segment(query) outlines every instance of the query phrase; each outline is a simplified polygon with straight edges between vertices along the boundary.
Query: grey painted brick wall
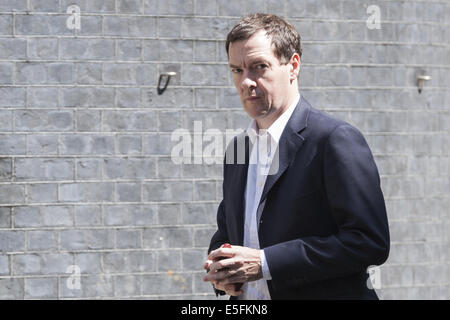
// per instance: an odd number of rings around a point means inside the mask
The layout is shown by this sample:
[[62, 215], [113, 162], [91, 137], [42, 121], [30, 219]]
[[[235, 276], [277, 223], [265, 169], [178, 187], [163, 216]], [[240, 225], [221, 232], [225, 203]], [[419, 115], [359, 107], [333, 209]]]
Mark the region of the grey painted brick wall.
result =
[[[450, 299], [450, 293], [450, 153], [450, 1], [314, 0], [185, 0], [0, 0], [0, 299], [69, 299], [76, 298], [215, 299], [210, 286], [201, 281], [202, 267], [210, 237], [214, 231], [216, 210], [221, 197], [221, 164], [174, 164], [171, 160], [171, 132], [179, 128], [194, 129], [194, 121], [201, 121], [203, 131], [213, 128], [220, 130], [246, 128], [248, 121], [232, 85], [224, 45], [226, 34], [241, 16], [256, 9], [285, 16], [302, 34], [304, 50], [300, 84], [301, 92], [313, 105], [355, 125], [363, 132], [373, 151], [381, 176], [391, 230], [392, 248], [388, 262], [381, 269], [381, 288], [377, 290], [382, 299]], [[67, 28], [67, 8], [74, 3], [81, 8], [81, 30]], [[371, 30], [366, 26], [368, 5], [380, 7], [381, 29]], [[163, 96], [156, 93], [158, 74], [167, 71], [177, 72]], [[81, 273], [81, 289], [70, 288], [70, 265], [77, 265]], [[433, 76], [419, 95], [415, 78], [420, 73]]]

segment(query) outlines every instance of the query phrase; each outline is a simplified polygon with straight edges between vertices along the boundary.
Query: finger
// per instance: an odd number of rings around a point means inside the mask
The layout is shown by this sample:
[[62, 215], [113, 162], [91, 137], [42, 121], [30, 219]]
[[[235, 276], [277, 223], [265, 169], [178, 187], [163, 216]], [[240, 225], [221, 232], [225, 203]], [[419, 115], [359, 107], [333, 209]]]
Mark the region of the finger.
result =
[[220, 259], [222, 260], [214, 261], [210, 266], [210, 270], [214, 270], [227, 269], [237, 269], [243, 266], [243, 264], [242, 259], [240, 259], [235, 256], [231, 258]]
[[234, 255], [234, 249], [232, 248], [220, 248], [210, 252], [210, 253], [208, 256], [208, 260], [214, 260], [225, 257], [233, 257]]
[[212, 260], [208, 260], [204, 263], [203, 268], [206, 270], [210, 269], [212, 264], [213, 264], [213, 261]]
[[222, 270], [220, 271], [215, 271], [213, 272], [211, 271], [203, 277], [203, 281], [220, 281], [228, 277], [229, 276], [228, 271], [229, 270]]
[[225, 290], [224, 290], [228, 295], [235, 296], [241, 295], [243, 292], [242, 290], [238, 289], [236, 284], [230, 284], [232, 285], [228, 285], [224, 286]]

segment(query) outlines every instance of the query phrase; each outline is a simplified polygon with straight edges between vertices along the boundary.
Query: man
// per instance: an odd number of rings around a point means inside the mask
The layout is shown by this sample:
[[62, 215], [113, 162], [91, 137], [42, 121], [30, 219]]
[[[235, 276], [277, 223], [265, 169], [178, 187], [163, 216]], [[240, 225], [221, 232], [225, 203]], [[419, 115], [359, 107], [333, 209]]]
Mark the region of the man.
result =
[[[202, 280], [212, 282], [217, 294], [227, 294], [239, 299], [377, 299], [376, 292], [368, 287], [367, 267], [385, 262], [389, 252], [389, 230], [379, 176], [372, 154], [364, 138], [357, 129], [314, 108], [299, 94], [298, 81], [301, 53], [300, 36], [292, 25], [275, 15], [255, 14], [243, 18], [228, 34], [226, 47], [235, 86], [240, 96], [243, 107], [253, 120], [246, 132], [236, 137], [227, 149], [224, 166], [223, 197], [217, 212], [218, 229], [211, 239], [208, 258], [204, 265], [208, 272]], [[245, 147], [245, 161], [238, 161], [241, 144]], [[230, 248], [222, 247], [226, 243], [232, 244]], [[264, 138], [271, 142], [265, 145]]]

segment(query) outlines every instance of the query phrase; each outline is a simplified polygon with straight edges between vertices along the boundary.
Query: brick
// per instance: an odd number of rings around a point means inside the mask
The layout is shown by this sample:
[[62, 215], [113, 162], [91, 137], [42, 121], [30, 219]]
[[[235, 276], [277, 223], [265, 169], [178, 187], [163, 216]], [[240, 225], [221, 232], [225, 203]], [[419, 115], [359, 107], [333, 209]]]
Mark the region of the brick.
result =
[[80, 26], [80, 30], [77, 31], [78, 34], [86, 36], [102, 36], [103, 31], [102, 30], [102, 21], [103, 17], [101, 16], [89, 16], [85, 14], [81, 14]]
[[110, 39], [82, 39], [64, 38], [60, 40], [60, 45], [61, 55], [62, 59], [75, 60], [109, 60], [114, 59], [115, 53], [115, 44], [114, 40]]
[[188, 273], [181, 273], [167, 272], [166, 274], [144, 275], [142, 277], [142, 290], [144, 295], [154, 295], [173, 294], [192, 293], [192, 275]]
[[32, 251], [56, 251], [58, 248], [58, 237], [56, 232], [52, 231], [27, 231], [27, 250]]
[[89, 135], [74, 134], [70, 135], [62, 135], [61, 140], [61, 154], [91, 155], [110, 155], [114, 153], [114, 137], [109, 135]]
[[[209, 224], [214, 225], [216, 222], [216, 218], [218, 205], [211, 203], [185, 203], [182, 207], [183, 217], [182, 224]], [[213, 192], [215, 193], [215, 188], [213, 188]]]
[[92, 63], [81, 63], [76, 65], [77, 81], [77, 83], [82, 84], [101, 84], [102, 80], [102, 65], [97, 63], [96, 64]]
[[39, 109], [35, 109], [33, 110], [14, 111], [15, 121], [15, 127], [17, 131], [73, 131], [73, 111], [67, 111]]
[[171, 136], [168, 132], [167, 134], [146, 134], [142, 136], [143, 150], [144, 155], [170, 155], [172, 146], [171, 140]]
[[30, 1], [31, 11], [38, 12], [58, 12], [59, 10], [59, 0], [32, 0]]
[[27, 185], [27, 195], [28, 203], [53, 203], [57, 201], [57, 184], [44, 183], [46, 184], [33, 184]]
[[75, 220], [75, 226], [100, 226], [102, 223], [102, 207], [93, 205], [92, 206], [88, 205], [77, 205], [74, 210]]
[[8, 275], [10, 274], [9, 261], [9, 257], [6, 255], [0, 255], [0, 275]]
[[222, 89], [217, 89], [218, 93], [218, 105], [220, 109], [232, 109], [230, 108], [242, 109], [242, 104], [239, 96], [235, 88], [220, 88]]
[[58, 106], [58, 88], [54, 87], [27, 87], [27, 108], [53, 108]]
[[16, 82], [20, 84], [68, 84], [73, 83], [74, 75], [73, 69], [73, 65], [66, 63], [16, 63]]
[[194, 14], [194, 0], [188, 0], [181, 2], [174, 0], [144, 0], [144, 14], [161, 15], [190, 15]]
[[59, 283], [59, 290], [61, 298], [108, 298], [113, 297], [114, 293], [114, 280], [112, 276], [106, 275], [94, 275], [90, 276], [80, 276], [80, 289], [70, 289], [67, 284], [68, 279], [70, 283], [70, 278], [62, 277]]
[[176, 178], [180, 178], [181, 176], [181, 165], [174, 163], [171, 158], [158, 158], [158, 178], [167, 178], [171, 179]]
[[13, 65], [9, 63], [0, 63], [0, 85], [3, 84], [12, 84], [13, 82]]
[[261, 1], [255, 0], [246, 1], [245, 3], [237, 0], [217, 0], [218, 14], [220, 16], [231, 16], [240, 17], [250, 13], [254, 13], [256, 8], [261, 8]]
[[214, 228], [198, 228], [194, 230], [193, 239], [194, 237], [194, 247], [208, 247], [210, 242], [211, 238], [216, 231], [218, 229]]
[[103, 268], [106, 273], [122, 273], [126, 270], [128, 273], [141, 272], [151, 272], [155, 270], [155, 256], [154, 252], [150, 251], [124, 251], [120, 252], [111, 252], [103, 253]]
[[140, 202], [141, 200], [141, 183], [118, 183], [116, 184], [117, 196], [117, 201], [120, 202]]
[[74, 175], [73, 169], [74, 167], [72, 159], [66, 159], [60, 158], [56, 159], [36, 158], [17, 158], [15, 161], [14, 174], [17, 181], [47, 180], [69, 180], [73, 179]]
[[[0, 87], [0, 96], [2, 96], [2, 99], [0, 101], [0, 107], [18, 107], [25, 106], [25, 88], [11, 87]], [[0, 48], [0, 53], [1, 51], [1, 46]]]
[[172, 225], [181, 224], [182, 220], [181, 211], [181, 205], [179, 204], [159, 204], [158, 207], [158, 224], [161, 225]]
[[69, 265], [73, 265], [73, 258], [72, 254], [60, 253], [51, 253], [49, 254], [43, 253], [39, 254], [25, 254], [15, 255], [13, 261], [13, 265], [14, 275], [45, 275], [64, 274], [66, 270]]
[[100, 229], [85, 229], [81, 230], [75, 229], [65, 230], [60, 231], [60, 243], [61, 249], [66, 250], [86, 250], [109, 249], [114, 249], [114, 239], [112, 230]]
[[61, 11], [65, 13], [67, 9], [70, 5], [77, 4], [80, 8], [81, 12], [98, 13], [115, 13], [115, 0], [61, 0]]
[[38, 59], [36, 60], [43, 59], [41, 60], [58, 59], [58, 39], [54, 38], [28, 38], [28, 58], [31, 59]]
[[115, 277], [115, 297], [134, 296], [141, 296], [141, 284], [142, 280], [140, 275], [120, 275]]
[[11, 225], [11, 207], [0, 207], [0, 228], [9, 228]]
[[144, 60], [172, 61], [193, 61], [194, 52], [193, 45], [193, 41], [187, 40], [143, 40], [143, 54]]
[[153, 182], [148, 182], [143, 184], [143, 201], [191, 201], [193, 196], [192, 186], [192, 182], [176, 182], [168, 181], [162, 182], [157, 181]]
[[[182, 18], [172, 17], [164, 18], [166, 17], [159, 17], [158, 22], [158, 28], [157, 33], [159, 37], [169, 37], [176, 38], [181, 37], [182, 22], [183, 20]], [[157, 52], [154, 53], [158, 54]]]
[[0, 185], [0, 204], [24, 203], [25, 199], [25, 195], [24, 186], [20, 185], [15, 185], [9, 184], [7, 185]]
[[132, 16], [128, 17], [104, 16], [104, 35], [109, 36], [139, 37], [152, 37], [156, 36], [156, 18], [152, 17], [140, 17]]
[[155, 160], [150, 158], [130, 158], [126, 159], [122, 158], [104, 158], [104, 174], [106, 178], [111, 179], [150, 179], [156, 176]]
[[128, 107], [135, 108], [140, 107], [140, 103], [141, 101], [140, 96], [141, 96], [140, 92], [140, 88], [118, 88], [117, 91], [117, 106], [120, 107]]
[[0, 231], [0, 252], [3, 253], [11, 252], [24, 251], [25, 237], [25, 233], [22, 231], [9, 231], [11, 230], [3, 231], [4, 230]]
[[116, 231], [116, 248], [123, 249], [133, 249], [140, 248], [142, 247], [141, 240], [141, 231], [132, 229], [131, 230], [127, 229], [121, 229]]
[[196, 15], [209, 16], [215, 16], [217, 12], [217, 3], [216, 1], [202, 0], [196, 0]]
[[193, 89], [186, 89], [170, 88], [170, 85], [166, 90], [163, 95], [158, 95], [155, 89], [142, 89], [142, 107], [161, 108], [182, 108], [180, 109], [192, 108], [193, 102]]
[[217, 43], [214, 41], [196, 41], [194, 47], [195, 45], [194, 58], [195, 56], [195, 61], [200, 62], [212, 62], [216, 61], [216, 51]]
[[196, 181], [194, 184], [194, 200], [206, 201], [209, 200], [216, 200], [215, 189], [215, 181]]
[[24, 279], [22, 278], [4, 278], [0, 279], [0, 298], [3, 299], [23, 299], [24, 297]]
[[13, 33], [13, 22], [12, 15], [0, 15], [0, 35], [12, 35]]
[[141, 58], [143, 47], [142, 42], [141, 40], [129, 39], [124, 39], [122, 40], [118, 40], [117, 43], [118, 50], [118, 54], [117, 58], [120, 60], [141, 60]]
[[101, 113], [100, 111], [92, 110], [80, 110], [76, 112], [76, 125], [77, 131], [82, 132], [100, 132], [101, 130]]
[[12, 126], [13, 122], [12, 111], [8, 110], [0, 110], [0, 130], [1, 132], [5, 132], [12, 131]]
[[84, 275], [87, 274], [97, 274], [102, 272], [101, 265], [101, 253], [95, 253], [89, 252], [91, 253], [79, 253], [75, 254], [75, 265], [77, 265], [80, 269], [80, 273]]
[[181, 261], [181, 251], [179, 250], [167, 250], [163, 251], [158, 251], [157, 254], [157, 258], [158, 272], [162, 272], [166, 271], [171, 272], [176, 271], [180, 271], [182, 270]]
[[66, 22], [67, 18], [66, 14], [62, 15], [16, 15], [15, 22], [15, 29], [16, 35], [44, 35], [48, 36], [65, 35], [73, 35], [74, 31], [67, 28]]
[[182, 261], [183, 269], [185, 270], [198, 271], [202, 268], [204, 260], [205, 261], [206, 261], [207, 255], [205, 251], [201, 249], [186, 249], [188, 250], [183, 250], [182, 255]]
[[32, 226], [30, 227], [41, 226], [42, 224], [40, 212], [40, 208], [39, 207], [27, 206], [18, 206], [14, 208], [14, 227], [16, 228], [25, 227]]
[[25, 39], [13, 38], [0, 38], [0, 58], [3, 59], [24, 59], [26, 58], [26, 54], [27, 42]]
[[58, 290], [58, 280], [55, 278], [27, 278], [25, 281], [25, 299], [43, 299], [56, 298]]
[[216, 109], [217, 107], [217, 99], [216, 97], [218, 94], [216, 89], [202, 88], [199, 88], [195, 89], [195, 108]]
[[147, 132], [152, 131], [156, 131], [157, 126], [156, 119], [156, 115], [154, 111], [104, 111], [103, 116], [103, 127], [105, 131], [117, 132], [130, 131], [143, 131]]
[[0, 158], [0, 181], [7, 181], [11, 179], [12, 175], [12, 163], [11, 158]]
[[117, 12], [120, 13], [142, 13], [143, 9], [142, 2], [141, 0], [118, 0], [117, 3]]
[[184, 18], [182, 24], [182, 38], [201, 38], [211, 40], [225, 40], [228, 33], [232, 28], [228, 20], [221, 18]]
[[56, 134], [52, 135], [48, 134], [38, 134], [36, 135], [35, 134], [27, 136], [27, 155], [56, 155], [58, 151], [58, 135]]
[[76, 161], [77, 174], [76, 175], [77, 179], [84, 180], [94, 180], [101, 179], [102, 175], [102, 163], [101, 159], [81, 159]]
[[103, 182], [99, 183], [77, 183], [59, 184], [59, 200], [66, 202], [109, 202], [113, 201], [113, 183], [108, 183]]
[[160, 248], [164, 249], [173, 248], [189, 248], [193, 246], [193, 233], [191, 228], [179, 227], [161, 227], [159, 228], [148, 228], [143, 231], [143, 244], [145, 248]]
[[121, 154], [136, 155], [140, 155], [142, 151], [142, 138], [141, 136], [129, 135], [126, 135], [122, 136], [118, 136], [117, 141], [118, 139], [118, 152]]
[[154, 225], [156, 221], [156, 207], [153, 205], [141, 205], [130, 204], [126, 205], [117, 205], [105, 206], [104, 211], [104, 224], [110, 226], [116, 225], [119, 226], [143, 226]]
[[11, 12], [26, 11], [27, 9], [27, 0], [17, 0], [13, 1], [7, 0], [0, 0], [0, 11], [5, 12]]
[[181, 80], [182, 84], [199, 85], [212, 85], [216, 86], [228, 84], [228, 70], [227, 66], [223, 65], [199, 65], [187, 64], [183, 66], [183, 72], [181, 76]]

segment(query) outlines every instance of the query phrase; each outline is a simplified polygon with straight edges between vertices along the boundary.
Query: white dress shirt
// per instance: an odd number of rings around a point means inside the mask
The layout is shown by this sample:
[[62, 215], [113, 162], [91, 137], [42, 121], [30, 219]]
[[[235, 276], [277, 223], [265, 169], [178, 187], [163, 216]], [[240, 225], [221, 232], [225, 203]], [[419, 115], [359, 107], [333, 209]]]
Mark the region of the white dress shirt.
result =
[[[256, 249], [260, 249], [258, 234], [258, 226], [257, 215], [259, 204], [266, 180], [268, 174], [275, 174], [276, 172], [269, 171], [278, 144], [283, 131], [294, 110], [300, 99], [299, 95], [291, 106], [286, 110], [280, 116], [267, 130], [258, 128], [255, 120], [251, 121], [247, 131], [253, 147], [250, 155], [245, 196], [244, 246]], [[241, 300], [269, 300], [271, 299], [266, 280], [271, 280], [270, 270], [265, 257], [264, 250], [260, 250], [263, 278], [259, 280], [245, 283], [242, 287], [243, 294], [237, 298]]]

